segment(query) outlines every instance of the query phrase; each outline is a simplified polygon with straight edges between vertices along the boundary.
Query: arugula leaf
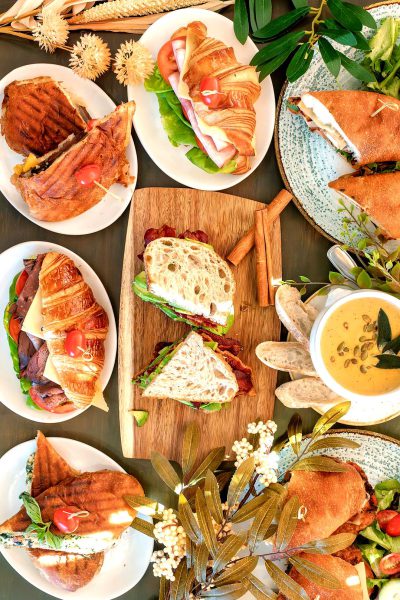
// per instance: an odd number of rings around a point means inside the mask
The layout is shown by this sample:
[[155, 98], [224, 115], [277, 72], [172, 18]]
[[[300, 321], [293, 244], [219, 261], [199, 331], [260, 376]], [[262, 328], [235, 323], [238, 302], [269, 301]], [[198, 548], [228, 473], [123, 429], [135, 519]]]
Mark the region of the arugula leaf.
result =
[[202, 169], [208, 173], [231, 173], [235, 171], [237, 165], [235, 160], [231, 160], [221, 168], [220, 168], [212, 161], [210, 157], [197, 147], [194, 147], [186, 153], [186, 157], [196, 166]]

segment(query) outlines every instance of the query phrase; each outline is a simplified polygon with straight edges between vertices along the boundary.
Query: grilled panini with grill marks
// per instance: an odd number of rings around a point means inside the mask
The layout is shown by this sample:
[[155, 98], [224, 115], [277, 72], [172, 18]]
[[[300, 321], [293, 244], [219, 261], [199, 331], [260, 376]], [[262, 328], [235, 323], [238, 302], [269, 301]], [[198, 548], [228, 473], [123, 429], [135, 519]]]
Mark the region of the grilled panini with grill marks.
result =
[[88, 210], [100, 201], [106, 193], [96, 185], [83, 186], [74, 175], [85, 165], [97, 164], [101, 171], [98, 181], [107, 189], [117, 182], [126, 186], [134, 180], [129, 173], [129, 163], [126, 157], [126, 149], [129, 142], [133, 115], [135, 107], [134, 101], [119, 105], [110, 115], [96, 121], [93, 127], [81, 137], [72, 135], [55, 151], [44, 156], [39, 161], [37, 166], [18, 176], [14, 175], [11, 180], [19, 190], [28, 206], [32, 216], [40, 220], [54, 222], [72, 218]]
[[54, 149], [71, 134], [78, 134], [86, 130], [86, 122], [90, 117], [85, 108], [75, 103], [63, 87], [50, 77], [38, 77], [32, 79], [12, 82], [5, 89], [2, 107], [1, 130], [10, 148], [23, 155], [33, 154], [41, 156]]

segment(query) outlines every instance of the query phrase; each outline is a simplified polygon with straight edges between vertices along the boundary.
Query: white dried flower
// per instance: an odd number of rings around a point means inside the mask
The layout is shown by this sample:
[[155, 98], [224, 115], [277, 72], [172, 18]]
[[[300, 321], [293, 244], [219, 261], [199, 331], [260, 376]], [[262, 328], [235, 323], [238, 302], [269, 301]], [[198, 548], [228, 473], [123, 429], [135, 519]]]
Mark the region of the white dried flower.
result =
[[49, 8], [44, 8], [41, 14], [41, 20], [37, 21], [37, 25], [32, 30], [32, 34], [34, 38], [38, 43], [40, 48], [50, 53], [53, 53], [57, 47], [64, 46], [68, 38], [69, 33], [67, 21], [57, 12]]
[[165, 509], [162, 514], [162, 520], [158, 521], [154, 528], [154, 535], [158, 542], [165, 546], [164, 550], [155, 551], [152, 556], [151, 560], [153, 563], [153, 572], [155, 577], [164, 577], [170, 581], [174, 581], [174, 571], [178, 566], [186, 551], [186, 535], [183, 528], [179, 523], [173, 509]]
[[115, 56], [114, 70], [118, 81], [124, 85], [135, 85], [141, 83], [151, 75], [154, 68], [154, 61], [149, 50], [140, 43], [131, 40], [121, 44]]
[[255, 470], [259, 477], [260, 483], [266, 486], [277, 482], [278, 454], [271, 451], [277, 426], [275, 422], [269, 420], [265, 423], [261, 421], [249, 423], [247, 429], [248, 433], [258, 435], [258, 448], [254, 449], [253, 445], [245, 438], [234, 442], [232, 449], [236, 454], [236, 459], [235, 466], [238, 467], [243, 461], [252, 456], [255, 462]]
[[110, 50], [108, 46], [99, 36], [92, 34], [83, 34], [77, 43], [73, 47], [70, 58], [69, 65], [79, 76], [93, 80], [108, 70], [110, 63]]

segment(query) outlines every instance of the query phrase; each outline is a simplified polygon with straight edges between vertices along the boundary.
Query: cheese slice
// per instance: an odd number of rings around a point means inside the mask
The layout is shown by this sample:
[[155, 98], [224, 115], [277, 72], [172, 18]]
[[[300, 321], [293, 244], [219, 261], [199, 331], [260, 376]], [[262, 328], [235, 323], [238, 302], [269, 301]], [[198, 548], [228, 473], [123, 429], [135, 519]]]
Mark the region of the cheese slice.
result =
[[357, 571], [359, 576], [362, 589], [363, 596], [363, 600], [369, 600], [369, 596], [368, 592], [366, 576], [366, 571], [364, 562], [362, 562], [354, 566]]
[[45, 339], [43, 333], [43, 325], [42, 304], [42, 300], [40, 288], [39, 288], [33, 300], [25, 318], [22, 325], [22, 331], [30, 334], [42, 339]]

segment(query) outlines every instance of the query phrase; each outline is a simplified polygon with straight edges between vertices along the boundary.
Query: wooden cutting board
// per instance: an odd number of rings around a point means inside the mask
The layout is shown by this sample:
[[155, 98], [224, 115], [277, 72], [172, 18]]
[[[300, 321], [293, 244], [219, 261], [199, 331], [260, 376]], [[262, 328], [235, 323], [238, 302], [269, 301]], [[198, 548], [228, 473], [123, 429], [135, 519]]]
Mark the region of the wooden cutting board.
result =
[[[205, 414], [174, 401], [145, 399], [141, 397], [141, 390], [132, 384], [132, 377], [152, 360], [155, 344], [160, 341], [174, 341], [190, 330], [187, 325], [174, 322], [153, 306], [140, 300], [132, 291], [132, 282], [136, 274], [143, 270], [143, 264], [137, 257], [143, 250], [143, 237], [146, 229], [167, 224], [176, 228], [178, 233], [188, 229], [201, 229], [208, 233], [210, 242], [222, 256], [226, 256], [238, 240], [253, 224], [255, 210], [266, 206], [258, 202], [226, 194], [185, 189], [148, 188], [136, 191], [131, 205], [124, 256], [120, 308], [119, 339], [119, 400], [122, 449], [125, 457], [149, 458], [154, 448], [172, 460], [179, 459], [182, 433], [186, 424], [193, 419], [199, 423], [203, 434], [200, 449], [202, 454], [215, 447], [225, 445], [228, 454], [234, 440], [244, 436], [246, 424], [259, 416], [266, 420], [273, 416], [276, 382], [276, 372], [264, 366], [255, 356], [255, 347], [262, 341], [279, 339], [280, 325], [274, 307], [260, 308], [257, 304], [255, 252], [251, 251], [238, 267], [234, 268], [237, 289], [235, 299], [235, 323], [228, 336], [239, 338], [245, 348], [240, 357], [253, 368], [254, 383], [257, 390], [256, 397], [239, 397], [232, 402], [230, 407], [217, 413]], [[149, 411], [149, 420], [140, 429], [128, 411], [133, 409]]]

